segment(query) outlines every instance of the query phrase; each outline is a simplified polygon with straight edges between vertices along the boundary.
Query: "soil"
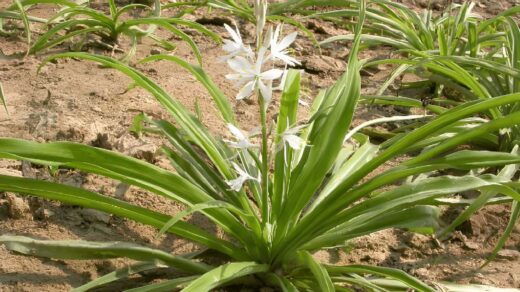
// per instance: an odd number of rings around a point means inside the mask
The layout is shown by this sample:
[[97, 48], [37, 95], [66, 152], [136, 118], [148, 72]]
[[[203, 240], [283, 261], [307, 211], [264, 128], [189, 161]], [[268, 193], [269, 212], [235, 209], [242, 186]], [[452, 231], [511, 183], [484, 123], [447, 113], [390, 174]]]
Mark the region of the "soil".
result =
[[[158, 150], [163, 140], [152, 135], [134, 136], [129, 131], [133, 118], [142, 111], [153, 118], [168, 119], [168, 115], [152, 97], [140, 89], [129, 89], [130, 79], [113, 70], [104, 69], [93, 63], [69, 59], [47, 64], [38, 74], [36, 70], [46, 55], [67, 50], [67, 45], [60, 46], [44, 54], [14, 57], [26, 48], [25, 39], [20, 37], [0, 38], [0, 77], [7, 99], [8, 115], [0, 110], [0, 136], [45, 141], [65, 140], [93, 145], [121, 152], [170, 169], [169, 162]], [[499, 205], [485, 208], [476, 214], [447, 240], [440, 243], [427, 236], [408, 233], [400, 230], [386, 230], [355, 240], [349, 248], [323, 251], [315, 255], [321, 260], [336, 264], [363, 263], [400, 268], [426, 281], [447, 281], [461, 283], [478, 283], [501, 287], [520, 288], [520, 226], [516, 227], [499, 258], [482, 269], [478, 268], [492, 249], [505, 226], [510, 212], [508, 206]], [[162, 249], [177, 254], [200, 250], [199, 246], [172, 235], [156, 238], [157, 230], [148, 226], [83, 208], [6, 193], [0, 193], [0, 234], [16, 234], [48, 239], [78, 239], [98, 241], [125, 241]], [[0, 291], [65, 291], [132, 262], [127, 260], [61, 261], [17, 255], [0, 246]], [[0, 174], [51, 179], [111, 196], [116, 196], [134, 204], [173, 215], [184, 207], [179, 204], [132, 187], [125, 192], [119, 182], [75, 171], [60, 171], [53, 177], [44, 169], [25, 163], [3, 160], [0, 164]], [[163, 87], [189, 109], [195, 111], [196, 105], [200, 108], [203, 123], [214, 133], [223, 136], [228, 135], [211, 99], [205, 90], [188, 72], [172, 63], [158, 62], [136, 66]], [[310, 102], [317, 91], [332, 84], [345, 68], [345, 59], [349, 51], [345, 44], [336, 44], [322, 49], [321, 54], [306, 37], [299, 37], [294, 48], [306, 71], [304, 83], [306, 95], [304, 99]], [[206, 37], [190, 32], [202, 52], [204, 68], [226, 95], [232, 97], [237, 91], [224, 77], [228, 70], [219, 59], [222, 54], [220, 45]], [[257, 104], [231, 100], [241, 127], [247, 131], [257, 126]], [[145, 273], [109, 287], [104, 291], [116, 291], [168, 277], [170, 270], [158, 273]], [[189, 17], [202, 22], [211, 30], [225, 37], [223, 24], [234, 19], [225, 15], [206, 15], [201, 12]], [[346, 32], [331, 24], [311, 19], [306, 23], [319, 39]], [[479, 1], [476, 10], [486, 16], [493, 15], [514, 4], [513, 1]], [[364, 72], [363, 91], [369, 93], [374, 92], [390, 68], [382, 67], [379, 72]], [[395, 108], [360, 108], [354, 124], [392, 113]], [[183, 42], [174, 40], [177, 46], [174, 54], [195, 63], [195, 59], [189, 47]], [[145, 40], [138, 47], [137, 60], [162, 50]], [[31, 15], [46, 17], [56, 12], [50, 6], [38, 6], [31, 9]], [[189, 221], [214, 232], [220, 232], [201, 216], [193, 215]], [[365, 51], [362, 57], [385, 56], [390, 52], [386, 48], [375, 51]], [[253, 26], [236, 20], [249, 35], [246, 41], [252, 39]], [[89, 48], [90, 53], [111, 54], [99, 48]], [[0, 0], [0, 9], [10, 4], [10, 0]], [[422, 10], [423, 2], [409, 3]], [[273, 113], [278, 104], [276, 97], [271, 107]], [[305, 117], [307, 111], [303, 107], [299, 117]], [[36, 33], [42, 29], [35, 25], [32, 30]]]

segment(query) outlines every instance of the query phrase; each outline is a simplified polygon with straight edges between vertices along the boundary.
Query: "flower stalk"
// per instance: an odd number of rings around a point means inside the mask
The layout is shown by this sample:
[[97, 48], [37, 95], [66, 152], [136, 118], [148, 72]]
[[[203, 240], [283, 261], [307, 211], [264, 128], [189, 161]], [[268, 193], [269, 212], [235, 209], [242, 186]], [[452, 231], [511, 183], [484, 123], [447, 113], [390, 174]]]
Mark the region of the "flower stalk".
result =
[[264, 99], [260, 92], [258, 98], [260, 110], [260, 118], [262, 138], [261, 153], [262, 160], [261, 167], [262, 167], [261, 172], [262, 177], [261, 181], [262, 187], [262, 226], [264, 227], [267, 222], [269, 222], [268, 193], [268, 173], [269, 169], [268, 148], [267, 123], [267, 110]]

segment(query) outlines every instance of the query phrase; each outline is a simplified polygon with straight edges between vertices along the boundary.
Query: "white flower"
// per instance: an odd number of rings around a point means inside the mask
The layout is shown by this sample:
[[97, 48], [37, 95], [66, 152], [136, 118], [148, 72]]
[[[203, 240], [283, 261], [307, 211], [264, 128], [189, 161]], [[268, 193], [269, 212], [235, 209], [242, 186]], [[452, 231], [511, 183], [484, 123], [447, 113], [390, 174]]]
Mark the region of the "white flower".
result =
[[235, 31], [229, 25], [225, 24], [223, 25], [233, 40], [224, 39], [224, 43], [223, 50], [230, 54], [223, 58], [224, 61], [237, 56], [243, 56], [247, 57], [252, 58], [254, 54], [251, 48], [243, 43], [238, 27], [237, 28], [235, 24]]
[[291, 128], [287, 128], [281, 135], [282, 141], [283, 139], [284, 144], [295, 150], [299, 150], [300, 149], [306, 144], [305, 140], [300, 137], [297, 134], [307, 125], [299, 125], [301, 126], [296, 126]]
[[283, 70], [277, 69], [271, 69], [262, 73], [262, 66], [265, 60], [264, 58], [266, 50], [263, 46], [260, 50], [255, 65], [245, 58], [240, 56], [228, 60], [228, 65], [237, 73], [225, 75], [227, 79], [235, 81], [238, 86], [242, 86], [235, 99], [240, 100], [250, 96], [256, 88], [258, 86], [264, 100], [268, 103], [272, 96], [272, 90], [271, 81], [278, 78], [283, 74]]
[[270, 40], [270, 45], [271, 55], [268, 57], [271, 58], [278, 59], [290, 66], [293, 66], [301, 63], [294, 58], [289, 56], [288, 57], [288, 52], [287, 48], [293, 43], [297, 36], [297, 32], [293, 32], [285, 37], [279, 42], [278, 41], [280, 34], [281, 27], [282, 26], [278, 25], [275, 31]]
[[231, 189], [237, 192], [239, 192], [242, 188], [244, 183], [248, 180], [254, 180], [260, 182], [260, 178], [255, 178], [250, 175], [245, 171], [238, 166], [237, 164], [233, 162], [232, 164], [235, 170], [239, 176], [235, 179], [226, 182]]
[[257, 146], [251, 143], [248, 139], [251, 134], [247, 135], [246, 135], [239, 129], [233, 125], [231, 124], [227, 124], [227, 126], [231, 134], [235, 137], [236, 141], [224, 140], [227, 143], [232, 147], [234, 148], [241, 149], [246, 149], [248, 148], [257, 147]]

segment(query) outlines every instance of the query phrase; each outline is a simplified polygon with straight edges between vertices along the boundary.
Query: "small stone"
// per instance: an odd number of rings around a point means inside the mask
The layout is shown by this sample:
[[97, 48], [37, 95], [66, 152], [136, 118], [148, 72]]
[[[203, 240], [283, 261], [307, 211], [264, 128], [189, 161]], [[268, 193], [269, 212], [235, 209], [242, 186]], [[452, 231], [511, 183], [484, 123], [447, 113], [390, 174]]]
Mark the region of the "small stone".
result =
[[150, 50], [150, 54], [153, 55], [157, 55], [161, 54], [161, 51], [159, 49], [155, 48], [154, 48]]
[[233, 26], [233, 21], [231, 18], [227, 17], [208, 17], [204, 16], [204, 17], [196, 19], [195, 21], [200, 24], [205, 25], [213, 25], [222, 26], [225, 24], [232, 26]]
[[414, 274], [419, 277], [422, 278], [427, 278], [429, 275], [429, 270], [426, 268], [418, 268], [420, 269], [416, 269]]
[[112, 144], [109, 140], [109, 137], [107, 133], [98, 133], [96, 139], [93, 141], [91, 143], [92, 146], [105, 149], [111, 150], [113, 149], [113, 145]]
[[78, 172], [74, 172], [64, 177], [60, 180], [60, 183], [70, 186], [80, 188], [84, 183], [84, 178], [82, 174]]
[[497, 258], [499, 258], [509, 260], [515, 260], [520, 259], [520, 251], [509, 249], [501, 249], [497, 254]]
[[147, 144], [133, 148], [129, 151], [131, 156], [132, 156], [139, 159], [146, 160], [147, 162], [154, 163], [155, 161], [155, 154], [156, 156], [157, 149], [156, 145], [150, 144]]
[[125, 195], [128, 190], [130, 186], [127, 184], [121, 182], [116, 186], [115, 195], [117, 198], [121, 198], [121, 199], [125, 197]]
[[95, 106], [91, 108], [94, 112], [98, 112], [98, 113], [102, 112], [101, 108], [100, 108], [96, 106]]
[[0, 175], [5, 175], [17, 177], [22, 177], [23, 175], [23, 173], [21, 171], [13, 169], [5, 168], [0, 168]]
[[396, 251], [401, 252], [406, 250], [410, 248], [409, 246], [403, 243], [400, 244], [396, 247], [389, 247], [394, 251]]
[[478, 250], [480, 247], [481, 246], [477, 243], [469, 241], [465, 241], [464, 243], [464, 247], [471, 250]]
[[42, 207], [40, 207], [34, 211], [34, 215], [33, 216], [35, 220], [46, 220], [50, 218], [50, 217], [54, 215], [54, 212], [53, 212], [46, 208]]
[[33, 168], [32, 169], [32, 164], [28, 161], [22, 161], [22, 173], [24, 177], [31, 178], [36, 178], [36, 174]]
[[108, 214], [97, 210], [89, 209], [82, 209], [78, 212], [84, 220], [91, 223], [98, 222], [102, 222], [106, 224], [110, 223], [111, 216]]
[[28, 219], [31, 217], [30, 212], [30, 208], [27, 202], [23, 199], [11, 193], [6, 193], [5, 197], [8, 203], [8, 216], [11, 218], [16, 219], [20, 219], [24, 218]]
[[61, 140], [79, 142], [83, 142], [85, 137], [83, 130], [78, 128], [71, 127], [66, 130], [59, 130], [57, 134], [56, 135], [56, 140]]
[[302, 66], [305, 71], [309, 73], [314, 74], [329, 72], [337, 72], [341, 71], [342, 72], [345, 70], [346, 66], [345, 62], [328, 56], [310, 56], [302, 61]]

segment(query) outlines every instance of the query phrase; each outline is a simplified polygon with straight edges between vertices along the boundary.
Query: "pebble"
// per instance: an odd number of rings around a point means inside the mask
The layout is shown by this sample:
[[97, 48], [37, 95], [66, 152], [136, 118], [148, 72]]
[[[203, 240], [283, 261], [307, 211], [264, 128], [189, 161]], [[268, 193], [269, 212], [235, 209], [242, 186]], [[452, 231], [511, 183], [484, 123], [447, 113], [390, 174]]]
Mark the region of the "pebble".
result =
[[520, 251], [516, 250], [508, 249], [501, 249], [497, 254], [497, 258], [499, 258], [509, 260], [515, 260], [520, 259]]
[[162, 53], [159, 49], [155, 48], [154, 48], [150, 50], [150, 54], [153, 55], [157, 55]]
[[8, 215], [10, 218], [17, 219], [27, 218], [28, 220], [31, 216], [30, 215], [30, 208], [28, 204], [25, 200], [18, 196], [12, 193], [6, 193], [6, 195], [5, 196], [8, 202]]

